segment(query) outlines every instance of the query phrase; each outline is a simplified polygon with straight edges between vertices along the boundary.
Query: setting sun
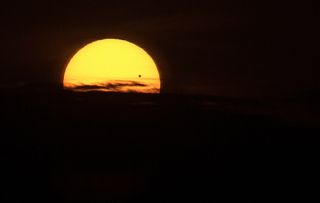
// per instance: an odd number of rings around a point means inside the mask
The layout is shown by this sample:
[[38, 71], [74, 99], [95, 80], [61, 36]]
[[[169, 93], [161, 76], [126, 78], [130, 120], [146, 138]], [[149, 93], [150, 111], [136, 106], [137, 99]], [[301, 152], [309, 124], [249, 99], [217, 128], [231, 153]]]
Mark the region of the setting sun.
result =
[[78, 51], [69, 62], [65, 71], [63, 83], [64, 84], [64, 88], [79, 91], [90, 91], [123, 92], [156, 93], [160, 93], [160, 79], [157, 67], [152, 58], [141, 48], [134, 44], [127, 41], [116, 39], [106, 39], [104, 40], [98, 40], [87, 45]]

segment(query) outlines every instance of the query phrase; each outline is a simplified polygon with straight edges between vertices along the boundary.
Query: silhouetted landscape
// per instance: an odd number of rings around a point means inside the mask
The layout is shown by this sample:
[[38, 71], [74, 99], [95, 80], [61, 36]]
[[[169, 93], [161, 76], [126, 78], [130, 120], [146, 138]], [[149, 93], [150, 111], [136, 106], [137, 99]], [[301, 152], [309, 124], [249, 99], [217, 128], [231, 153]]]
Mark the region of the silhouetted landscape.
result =
[[[131, 93], [73, 92], [51, 87], [46, 88], [22, 87], [2, 91], [1, 108], [1, 181], [3, 186], [4, 202], [21, 202], [25, 200], [33, 202], [210, 202], [226, 202], [240, 200], [255, 202], [284, 201], [296, 199], [305, 200], [315, 187], [309, 181], [313, 182], [318, 175], [319, 129], [315, 121], [308, 120], [308, 110], [304, 111], [305, 119], [294, 119], [302, 115], [286, 115], [285, 111], [279, 113], [279, 107], [289, 105], [289, 101], [280, 101], [205, 96], [164, 94], [160, 95]], [[299, 101], [300, 108], [307, 105]]]

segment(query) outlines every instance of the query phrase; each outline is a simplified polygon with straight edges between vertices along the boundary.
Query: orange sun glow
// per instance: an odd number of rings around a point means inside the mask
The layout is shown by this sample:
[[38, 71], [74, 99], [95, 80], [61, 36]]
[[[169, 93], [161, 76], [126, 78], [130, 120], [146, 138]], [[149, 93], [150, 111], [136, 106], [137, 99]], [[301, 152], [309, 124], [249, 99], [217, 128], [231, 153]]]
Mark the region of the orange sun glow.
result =
[[72, 58], [68, 64], [64, 75], [63, 84], [65, 89], [69, 89], [77, 91], [95, 91], [118, 92], [128, 92], [151, 93], [160, 93], [160, 77], [157, 67], [155, 63], [148, 53], [141, 48], [134, 44], [124, 40], [114, 39], [106, 39], [93, 42], [80, 49]]

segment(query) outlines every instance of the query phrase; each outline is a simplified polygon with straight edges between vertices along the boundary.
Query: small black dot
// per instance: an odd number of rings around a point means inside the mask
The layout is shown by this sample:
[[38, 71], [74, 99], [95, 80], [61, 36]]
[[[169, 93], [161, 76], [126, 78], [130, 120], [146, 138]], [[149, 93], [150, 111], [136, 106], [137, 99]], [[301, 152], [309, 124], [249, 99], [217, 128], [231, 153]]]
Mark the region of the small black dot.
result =
[[139, 79], [140, 78], [143, 76], [139, 75]]

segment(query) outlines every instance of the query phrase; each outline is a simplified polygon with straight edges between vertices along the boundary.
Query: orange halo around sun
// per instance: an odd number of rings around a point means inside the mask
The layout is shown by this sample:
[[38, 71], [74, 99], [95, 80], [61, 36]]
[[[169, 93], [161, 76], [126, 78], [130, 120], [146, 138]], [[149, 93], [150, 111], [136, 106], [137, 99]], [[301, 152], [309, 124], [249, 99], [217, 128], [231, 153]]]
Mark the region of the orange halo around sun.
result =
[[71, 59], [66, 68], [63, 81], [64, 88], [79, 91], [95, 91], [118, 92], [128, 92], [151, 93], [160, 93], [160, 78], [156, 64], [150, 56], [141, 48], [134, 44], [124, 40], [114, 39], [106, 39], [93, 42], [80, 49]]

